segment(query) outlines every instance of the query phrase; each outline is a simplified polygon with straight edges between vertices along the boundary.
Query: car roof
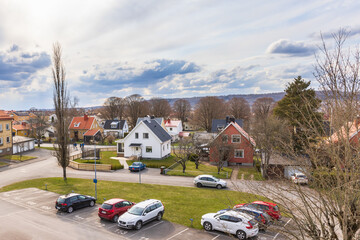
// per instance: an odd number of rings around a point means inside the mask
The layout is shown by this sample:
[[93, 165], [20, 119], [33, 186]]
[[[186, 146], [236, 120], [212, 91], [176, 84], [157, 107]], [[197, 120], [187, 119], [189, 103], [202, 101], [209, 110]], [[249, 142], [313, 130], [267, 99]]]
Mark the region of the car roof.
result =
[[259, 201], [255, 201], [251, 203], [264, 205], [271, 206], [277, 206], [277, 204], [269, 202]]
[[114, 198], [112, 199], [107, 200], [103, 203], [108, 204], [115, 204], [119, 202], [125, 201], [127, 200], [116, 198]]
[[196, 176], [199, 177], [215, 177], [211, 175], [198, 175], [200, 176]]
[[131, 164], [141, 164], [143, 162], [134, 162]]
[[247, 210], [253, 212], [257, 212], [255, 213], [261, 214], [264, 212], [255, 208], [243, 207], [239, 207], [241, 208], [236, 208], [238, 209]]
[[144, 208], [151, 204], [156, 202], [160, 202], [160, 200], [152, 199], [148, 199], [146, 200], [145, 200], [136, 204], [137, 207], [142, 207]]
[[80, 195], [82, 194], [74, 193], [68, 193], [70, 194], [62, 195], [59, 197], [66, 198], [67, 198]]

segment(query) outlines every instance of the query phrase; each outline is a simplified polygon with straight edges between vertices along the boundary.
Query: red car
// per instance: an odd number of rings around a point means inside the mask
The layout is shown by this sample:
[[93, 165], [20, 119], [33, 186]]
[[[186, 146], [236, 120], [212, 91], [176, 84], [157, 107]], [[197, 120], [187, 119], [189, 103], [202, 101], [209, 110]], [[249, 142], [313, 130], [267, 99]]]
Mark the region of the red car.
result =
[[280, 220], [281, 218], [281, 214], [279, 208], [276, 204], [268, 202], [260, 201], [253, 201], [255, 202], [244, 204], [239, 204], [234, 206], [234, 208], [237, 208], [245, 206], [248, 207], [255, 208], [259, 210], [261, 210], [269, 214], [272, 218], [276, 220]]
[[116, 198], [105, 201], [99, 209], [98, 214], [98, 216], [102, 219], [106, 219], [115, 222], [118, 220], [119, 216], [126, 212], [129, 208], [133, 206], [135, 203], [122, 199], [121, 199]]

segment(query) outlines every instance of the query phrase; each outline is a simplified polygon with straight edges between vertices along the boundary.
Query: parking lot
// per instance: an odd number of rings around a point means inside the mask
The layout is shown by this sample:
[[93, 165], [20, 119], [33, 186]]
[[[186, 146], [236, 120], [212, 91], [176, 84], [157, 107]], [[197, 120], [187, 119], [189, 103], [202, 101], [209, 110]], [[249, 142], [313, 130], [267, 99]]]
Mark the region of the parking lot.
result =
[[[190, 239], [221, 240], [232, 239], [234, 238], [217, 231], [208, 232], [191, 228], [177, 224], [172, 223], [165, 220], [159, 221], [154, 221], [148, 224], [144, 225], [142, 229], [138, 231], [121, 229], [114, 223], [100, 219], [97, 215], [99, 204], [92, 208], [85, 208], [77, 210], [70, 214], [58, 211], [54, 208], [55, 202], [59, 194], [33, 188], [0, 193], [0, 225], [7, 226], [12, 220], [12, 218], [17, 219], [17, 216], [22, 216], [18, 223], [16, 231], [20, 231], [26, 228], [35, 229], [33, 225], [40, 230], [35, 232], [33, 236], [31, 232], [23, 230], [31, 238], [37, 239], [37, 236], [45, 236], [40, 238], [47, 238], [52, 234], [60, 239], [60, 235], [64, 235], [69, 239], [81, 239], [82, 235], [86, 239], [99, 239], [100, 236], [105, 239], [134, 239], [139, 240], [162, 239], [171, 240]], [[279, 234], [268, 230], [265, 232], [261, 232], [254, 239], [268, 240], [273, 239], [285, 239]], [[0, 238], [14, 234], [10, 231], [6, 231], [3, 227], [0, 230]], [[21, 226], [22, 222], [21, 218], [26, 218], [26, 226]], [[166, 211], [164, 216], [166, 219]], [[32, 216], [35, 219], [31, 220]], [[285, 224], [289, 221], [284, 221]], [[199, 219], [194, 221], [201, 221]]]

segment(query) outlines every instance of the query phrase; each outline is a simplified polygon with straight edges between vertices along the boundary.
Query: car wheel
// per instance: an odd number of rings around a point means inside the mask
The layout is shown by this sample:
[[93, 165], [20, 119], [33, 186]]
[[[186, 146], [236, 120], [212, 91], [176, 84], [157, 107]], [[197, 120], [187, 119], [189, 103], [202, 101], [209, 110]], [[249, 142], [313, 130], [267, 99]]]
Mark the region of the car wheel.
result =
[[218, 189], [222, 189], [222, 187], [219, 183], [216, 187]]
[[157, 214], [157, 218], [156, 218], [159, 222], [162, 218], [162, 212], [160, 212]]
[[197, 185], [197, 187], [200, 187], [198, 188], [202, 187], [202, 184], [198, 182]]
[[72, 209], [74, 208], [70, 206], [67, 210], [68, 213], [72, 213], [74, 209]]
[[142, 227], [142, 222], [140, 221], [138, 221], [135, 226], [136, 231], [137, 230], [140, 230]]
[[92, 207], [96, 204], [95, 203], [94, 201], [90, 201], [89, 206]]
[[212, 224], [208, 222], [204, 222], [203, 226], [206, 231], [211, 231], [212, 229]]
[[119, 216], [117, 215], [115, 215], [112, 220], [114, 223], [118, 223], [117, 222], [119, 218]]
[[240, 230], [239, 229], [236, 233], [236, 235], [238, 238], [239, 239], [246, 239], [246, 233], [244, 231]]

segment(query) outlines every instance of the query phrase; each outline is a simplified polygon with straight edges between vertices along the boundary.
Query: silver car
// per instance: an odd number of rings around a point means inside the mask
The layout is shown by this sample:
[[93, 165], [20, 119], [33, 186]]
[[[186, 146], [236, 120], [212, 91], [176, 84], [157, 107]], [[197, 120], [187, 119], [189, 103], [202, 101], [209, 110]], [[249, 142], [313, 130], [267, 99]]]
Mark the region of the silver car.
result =
[[197, 187], [201, 187], [205, 186], [208, 187], [215, 187], [219, 189], [224, 188], [226, 188], [227, 183], [224, 180], [218, 179], [216, 177], [209, 175], [200, 175], [196, 177], [195, 176], [194, 183]]

